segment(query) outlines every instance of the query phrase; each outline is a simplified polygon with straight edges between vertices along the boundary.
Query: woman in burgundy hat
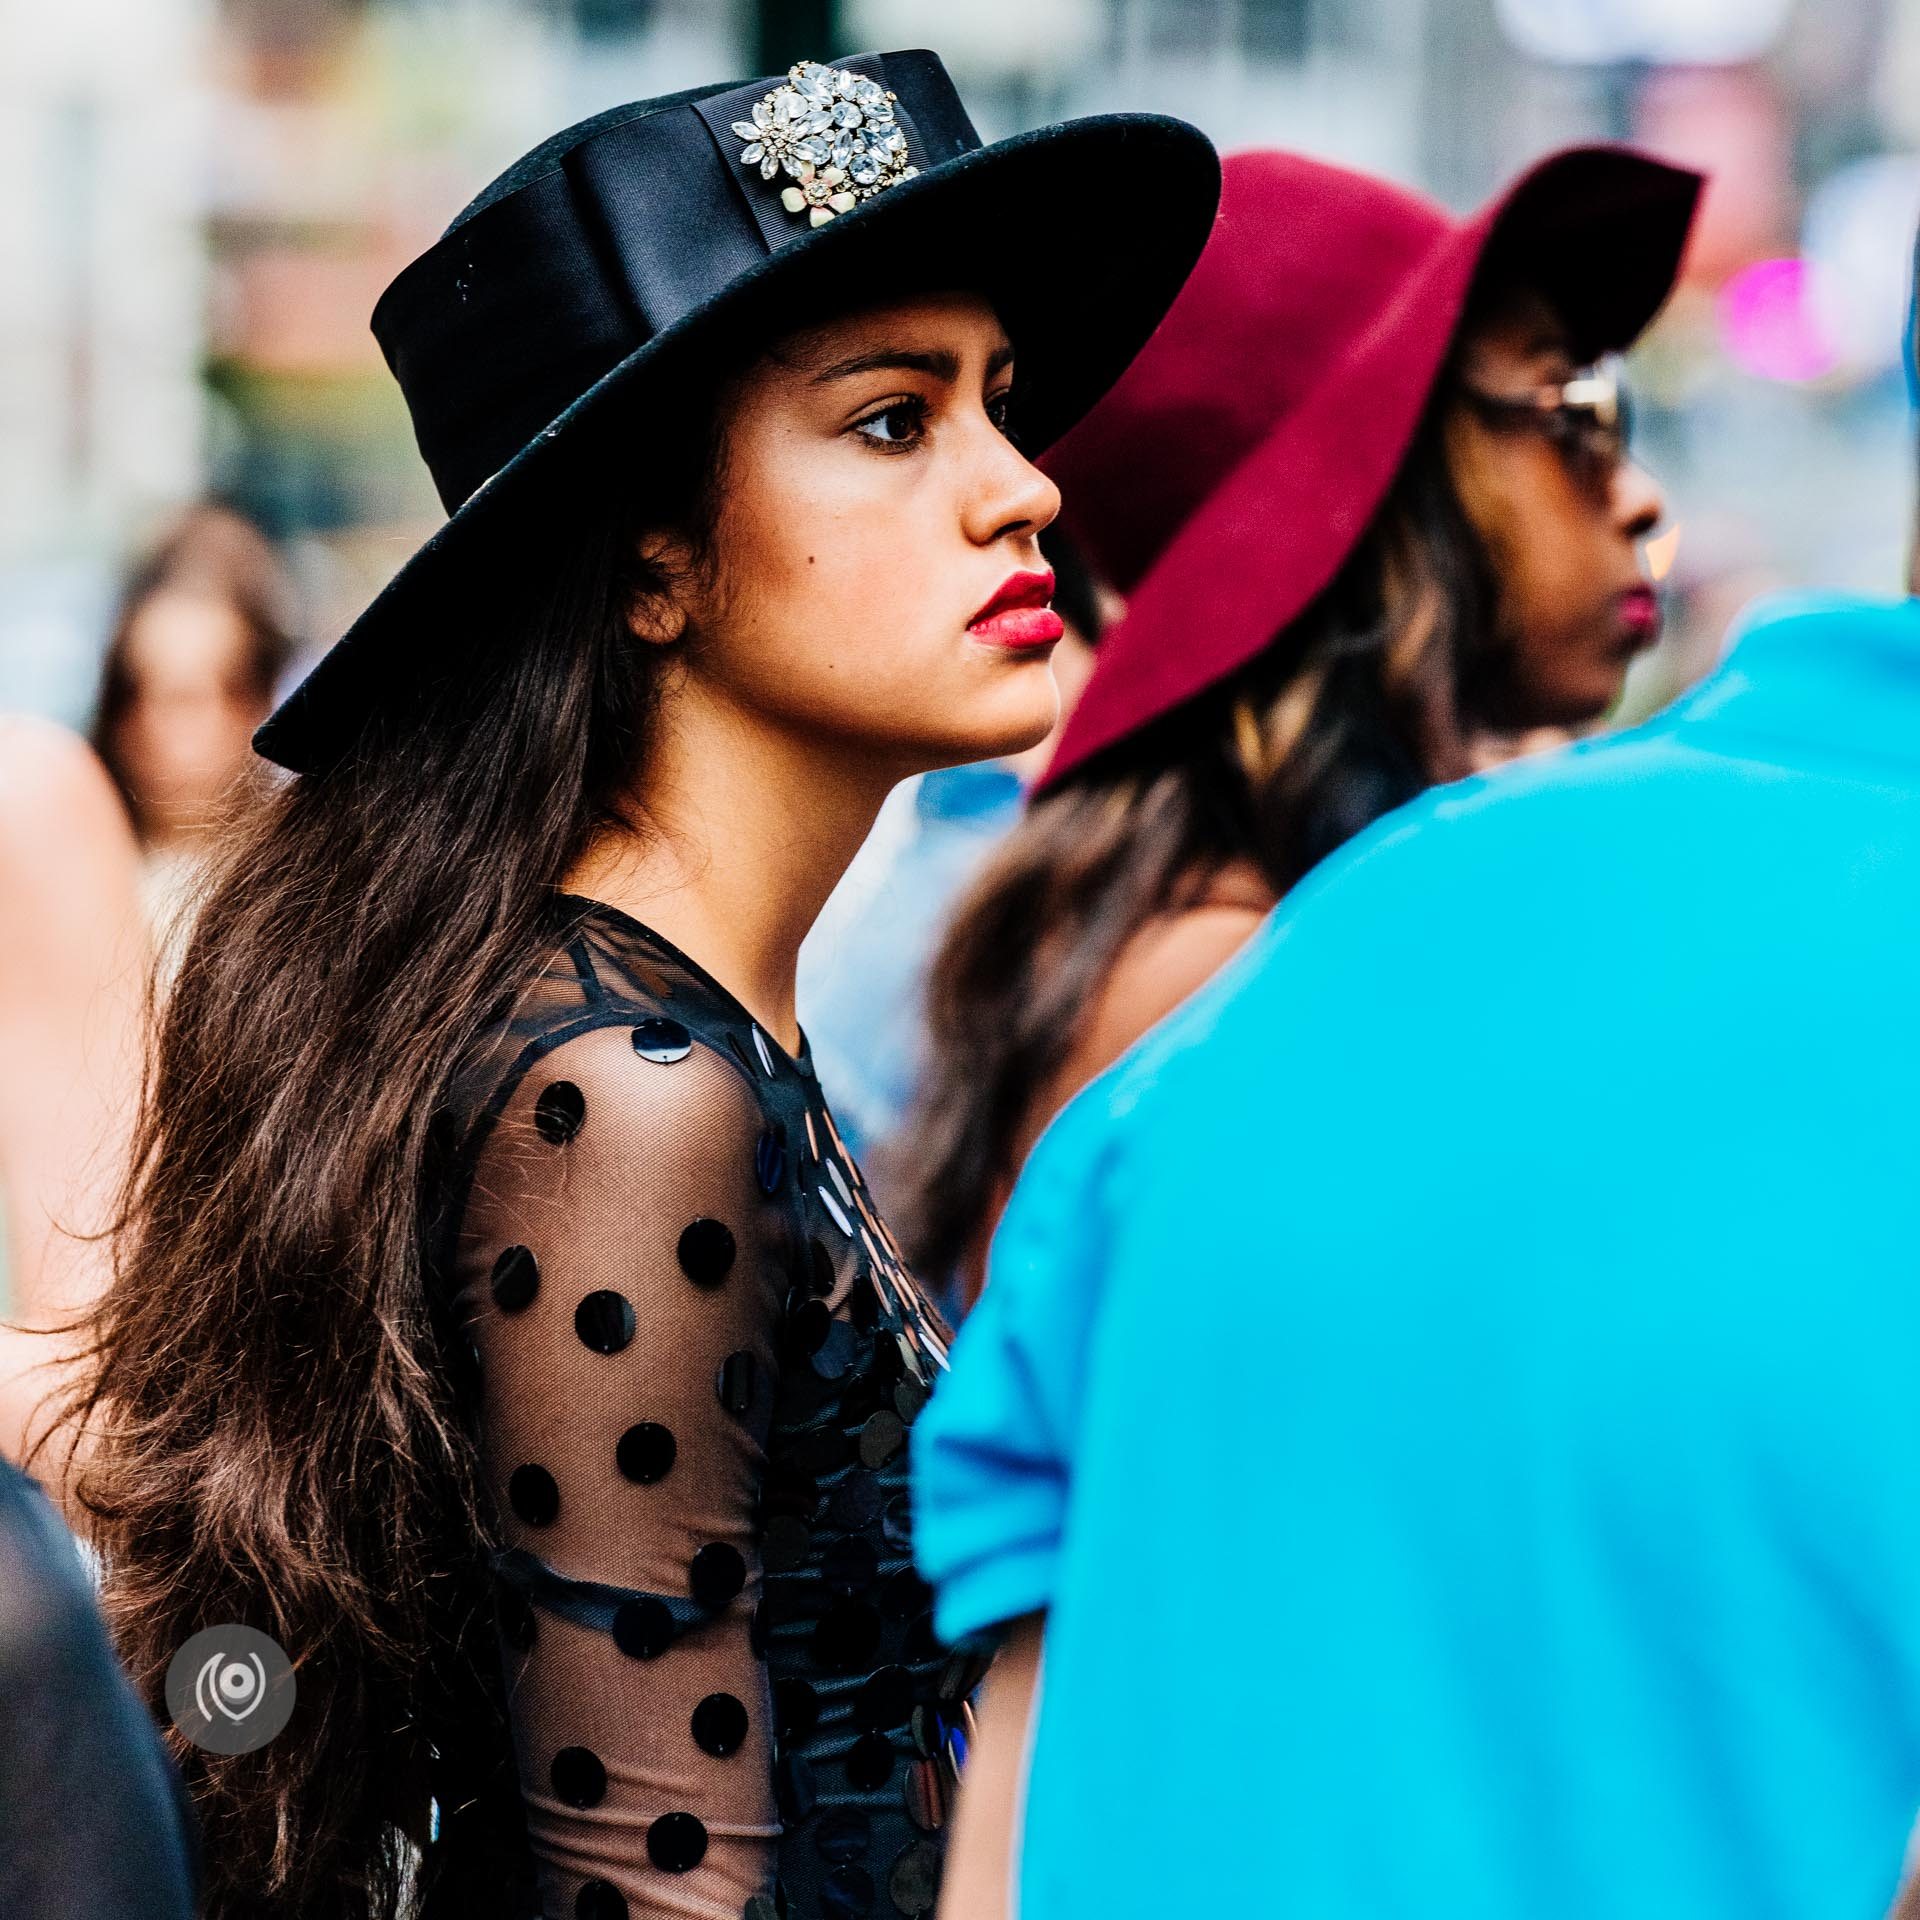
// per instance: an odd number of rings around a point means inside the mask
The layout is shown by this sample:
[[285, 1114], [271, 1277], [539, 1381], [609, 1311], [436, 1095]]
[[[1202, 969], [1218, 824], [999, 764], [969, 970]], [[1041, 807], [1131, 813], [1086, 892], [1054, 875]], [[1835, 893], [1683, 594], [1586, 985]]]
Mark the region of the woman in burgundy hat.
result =
[[1202, 261], [1152, 342], [1102, 404], [1048, 456], [1069, 528], [1127, 603], [1025, 818], [961, 905], [930, 979], [930, 1065], [889, 1189], [922, 1272], [957, 1273], [964, 1296], [979, 1288], [987, 1240], [1026, 1152], [1057, 1107], [1221, 966], [1304, 872], [1359, 830], [1429, 785], [1470, 773], [1501, 735], [1591, 723], [1614, 701], [1630, 659], [1657, 638], [1659, 611], [1637, 550], [1662, 513], [1659, 492], [1627, 458], [1625, 401], [1605, 357], [1635, 340], [1676, 281], [1700, 178], [1621, 148], [1584, 148], [1549, 157], [1469, 220], [1381, 180], [1282, 152], [1248, 152], [1226, 162], [1221, 215]]

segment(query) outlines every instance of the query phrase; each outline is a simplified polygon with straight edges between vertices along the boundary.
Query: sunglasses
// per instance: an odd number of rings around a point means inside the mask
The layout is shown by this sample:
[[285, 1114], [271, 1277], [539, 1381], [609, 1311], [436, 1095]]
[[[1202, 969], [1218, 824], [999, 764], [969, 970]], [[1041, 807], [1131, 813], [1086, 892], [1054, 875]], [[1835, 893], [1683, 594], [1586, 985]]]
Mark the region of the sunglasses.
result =
[[1494, 394], [1467, 384], [1462, 390], [1465, 400], [1490, 424], [1537, 432], [1549, 439], [1578, 478], [1594, 485], [1609, 481], [1627, 457], [1631, 420], [1631, 405], [1616, 361], [1608, 361], [1578, 372], [1565, 382], [1549, 384], [1520, 395]]

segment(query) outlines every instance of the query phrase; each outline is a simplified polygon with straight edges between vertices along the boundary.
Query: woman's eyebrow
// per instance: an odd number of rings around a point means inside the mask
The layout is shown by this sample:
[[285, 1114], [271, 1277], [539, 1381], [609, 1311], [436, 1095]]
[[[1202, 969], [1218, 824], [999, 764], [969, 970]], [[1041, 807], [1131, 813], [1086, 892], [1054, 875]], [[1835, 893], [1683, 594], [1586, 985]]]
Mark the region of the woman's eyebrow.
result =
[[812, 380], [817, 384], [880, 370], [901, 370], [918, 372], [951, 384], [959, 380], [960, 357], [948, 349], [913, 351], [895, 348], [882, 348], [834, 361], [815, 373]]
[[[901, 370], [919, 372], [952, 385], [958, 381], [960, 373], [960, 356], [947, 348], [921, 351], [893, 348], [881, 348], [831, 362], [814, 373], [812, 379], [817, 384], [880, 370]], [[1004, 343], [989, 356], [985, 372], [990, 379], [1013, 362], [1014, 347]]]

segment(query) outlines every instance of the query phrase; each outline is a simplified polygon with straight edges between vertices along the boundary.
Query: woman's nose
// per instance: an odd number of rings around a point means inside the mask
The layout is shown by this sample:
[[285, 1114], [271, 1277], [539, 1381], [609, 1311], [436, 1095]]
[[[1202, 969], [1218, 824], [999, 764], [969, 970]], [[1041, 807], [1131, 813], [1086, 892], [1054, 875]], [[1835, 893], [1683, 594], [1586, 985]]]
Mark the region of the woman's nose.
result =
[[1638, 540], [1653, 532], [1664, 515], [1664, 498], [1658, 485], [1647, 471], [1632, 461], [1624, 461], [1617, 471], [1612, 490], [1611, 504], [1615, 523], [1628, 538]]

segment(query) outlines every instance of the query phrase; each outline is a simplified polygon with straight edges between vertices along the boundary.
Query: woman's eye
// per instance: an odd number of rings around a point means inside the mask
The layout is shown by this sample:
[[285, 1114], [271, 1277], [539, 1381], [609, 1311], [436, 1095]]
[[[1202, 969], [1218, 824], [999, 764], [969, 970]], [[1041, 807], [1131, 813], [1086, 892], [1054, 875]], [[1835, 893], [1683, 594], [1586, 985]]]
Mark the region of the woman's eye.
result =
[[924, 433], [926, 410], [924, 401], [913, 398], [897, 401], [857, 423], [853, 431], [874, 444], [888, 448], [898, 448], [912, 444]]
[[988, 398], [986, 408], [989, 418], [1001, 433], [1011, 435], [1012, 389], [1004, 389]]

